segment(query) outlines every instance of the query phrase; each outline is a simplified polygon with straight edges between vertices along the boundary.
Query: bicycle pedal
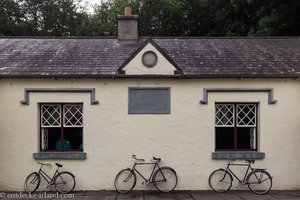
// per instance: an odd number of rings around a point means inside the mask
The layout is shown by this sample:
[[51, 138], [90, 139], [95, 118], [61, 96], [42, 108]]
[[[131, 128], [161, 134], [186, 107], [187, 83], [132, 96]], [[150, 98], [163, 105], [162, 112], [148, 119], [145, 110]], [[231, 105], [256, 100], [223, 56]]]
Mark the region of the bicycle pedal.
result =
[[236, 187], [236, 189], [241, 188], [247, 188], [248, 185], [244, 183], [239, 183]]
[[143, 186], [144, 185], [147, 186], [153, 184], [151, 182], [147, 181], [143, 181], [141, 182]]

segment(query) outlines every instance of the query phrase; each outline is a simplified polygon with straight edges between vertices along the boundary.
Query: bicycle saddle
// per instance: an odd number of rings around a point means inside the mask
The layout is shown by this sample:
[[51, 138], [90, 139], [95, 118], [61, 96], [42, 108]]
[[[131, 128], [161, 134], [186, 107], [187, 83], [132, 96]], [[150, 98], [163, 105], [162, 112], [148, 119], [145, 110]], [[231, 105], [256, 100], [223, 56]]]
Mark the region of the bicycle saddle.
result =
[[248, 159], [245, 161], [249, 163], [252, 164], [250, 163], [254, 164], [255, 162], [255, 160], [253, 160]]
[[55, 163], [57, 167], [62, 167], [64, 166], [58, 163]]
[[156, 161], [160, 162], [161, 160], [161, 158], [158, 158], [153, 156], [153, 160]]

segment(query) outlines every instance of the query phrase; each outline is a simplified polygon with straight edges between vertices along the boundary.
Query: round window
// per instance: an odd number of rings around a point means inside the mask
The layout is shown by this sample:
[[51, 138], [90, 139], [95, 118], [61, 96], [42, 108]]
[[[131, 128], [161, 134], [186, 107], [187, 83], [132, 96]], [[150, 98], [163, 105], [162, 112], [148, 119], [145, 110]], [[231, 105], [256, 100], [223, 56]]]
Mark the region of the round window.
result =
[[157, 63], [157, 56], [155, 52], [151, 51], [146, 51], [142, 56], [142, 61], [143, 65], [150, 68], [150, 67], [154, 67]]

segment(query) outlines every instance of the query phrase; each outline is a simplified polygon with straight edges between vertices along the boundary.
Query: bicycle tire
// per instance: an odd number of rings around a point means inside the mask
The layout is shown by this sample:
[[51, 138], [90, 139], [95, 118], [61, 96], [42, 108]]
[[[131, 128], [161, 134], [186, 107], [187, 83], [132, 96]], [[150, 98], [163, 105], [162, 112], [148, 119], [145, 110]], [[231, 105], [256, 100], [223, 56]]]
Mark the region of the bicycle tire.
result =
[[227, 170], [223, 169], [217, 169], [210, 174], [209, 179], [209, 184], [212, 189], [216, 192], [221, 193], [227, 192], [231, 188], [233, 179], [231, 175]]
[[64, 171], [57, 174], [54, 179], [55, 189], [60, 193], [66, 194], [72, 192], [74, 189], [76, 185], [76, 183], [75, 176], [70, 172]]
[[29, 193], [31, 193], [35, 192], [38, 188], [40, 184], [41, 178], [40, 180], [40, 175], [36, 172], [32, 172], [34, 173], [29, 174], [25, 180], [24, 186], [24, 190]]
[[152, 181], [157, 189], [162, 192], [170, 192], [174, 190], [177, 185], [178, 179], [177, 175], [175, 170], [169, 167], [161, 167], [154, 172]]
[[135, 187], [137, 178], [135, 173], [130, 169], [128, 168], [129, 169], [124, 169], [119, 172], [116, 176], [114, 183], [114, 185], [116, 189], [119, 193], [126, 194], [128, 193]]
[[254, 171], [253, 171], [248, 175], [246, 180], [248, 185], [248, 187], [252, 192], [256, 194], [261, 195], [268, 193], [271, 190], [272, 186], [272, 178], [269, 173], [264, 170], [256, 170]]

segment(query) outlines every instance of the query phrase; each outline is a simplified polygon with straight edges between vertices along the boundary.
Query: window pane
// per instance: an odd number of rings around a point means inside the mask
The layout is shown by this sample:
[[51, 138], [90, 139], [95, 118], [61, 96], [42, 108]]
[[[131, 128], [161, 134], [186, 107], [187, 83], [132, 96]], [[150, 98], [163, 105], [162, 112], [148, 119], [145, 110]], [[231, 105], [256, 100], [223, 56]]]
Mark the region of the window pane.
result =
[[61, 109], [60, 105], [42, 105], [41, 108], [41, 123], [42, 127], [60, 127], [61, 125]]
[[83, 126], [82, 105], [64, 105], [64, 127], [81, 127]]
[[228, 104], [216, 104], [216, 118], [215, 126], [231, 127], [234, 126], [234, 105]]
[[256, 143], [255, 132], [255, 128], [247, 127], [238, 127], [237, 130], [238, 134], [237, 135], [237, 148], [240, 149], [256, 149]]
[[61, 150], [61, 147], [58, 148], [56, 145], [57, 141], [60, 139], [61, 135], [61, 129], [59, 128], [43, 128], [42, 131], [42, 148], [40, 149], [45, 150]]
[[83, 136], [82, 133], [83, 128], [64, 128], [64, 140], [69, 144], [67, 149], [65, 150], [78, 150], [82, 151], [83, 150], [82, 141]]
[[256, 105], [254, 104], [249, 104], [245, 105], [237, 105], [237, 126], [240, 127], [255, 127], [256, 125]]
[[63, 146], [62, 148], [61, 129], [59, 128], [43, 128], [42, 133], [42, 149], [45, 150], [56, 150], [60, 151], [63, 150], [78, 150], [82, 151], [83, 150], [82, 141], [82, 128], [64, 128], [64, 135]]
[[234, 149], [234, 128], [232, 127], [216, 127], [216, 149]]

